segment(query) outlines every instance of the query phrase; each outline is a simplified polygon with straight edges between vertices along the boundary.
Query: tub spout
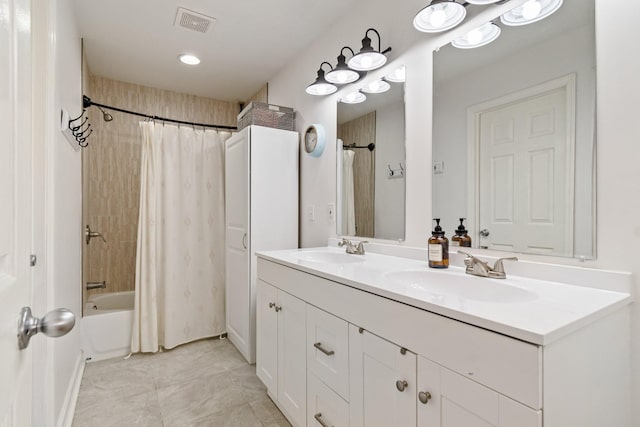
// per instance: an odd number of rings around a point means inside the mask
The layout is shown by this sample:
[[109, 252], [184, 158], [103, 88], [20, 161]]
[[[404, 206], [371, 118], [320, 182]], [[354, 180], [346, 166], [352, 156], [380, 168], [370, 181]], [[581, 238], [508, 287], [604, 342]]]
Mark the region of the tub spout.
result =
[[88, 290], [99, 289], [103, 289], [107, 287], [106, 282], [107, 281], [103, 281], [99, 282], [87, 282], [86, 285], [86, 289]]

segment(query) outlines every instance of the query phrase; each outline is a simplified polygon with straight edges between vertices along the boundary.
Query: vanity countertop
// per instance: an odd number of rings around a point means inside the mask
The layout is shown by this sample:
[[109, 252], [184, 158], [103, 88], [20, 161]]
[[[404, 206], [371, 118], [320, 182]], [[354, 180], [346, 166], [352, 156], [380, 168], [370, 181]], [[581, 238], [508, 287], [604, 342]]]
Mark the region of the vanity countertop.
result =
[[462, 267], [450, 267], [446, 269], [431, 269], [425, 261], [371, 253], [362, 256], [345, 254], [344, 250], [331, 247], [267, 251], [256, 254], [261, 258], [355, 288], [531, 343], [541, 345], [546, 345], [569, 333], [630, 303], [632, 299], [630, 294], [509, 275], [506, 264], [507, 279], [492, 279], [467, 275]]

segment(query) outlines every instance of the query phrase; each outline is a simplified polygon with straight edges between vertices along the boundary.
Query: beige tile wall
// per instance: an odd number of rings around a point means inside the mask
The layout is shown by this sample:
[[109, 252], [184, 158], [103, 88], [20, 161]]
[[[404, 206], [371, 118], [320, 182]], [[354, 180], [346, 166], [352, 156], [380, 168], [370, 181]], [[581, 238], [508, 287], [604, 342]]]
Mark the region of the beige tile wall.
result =
[[267, 83], [258, 91], [248, 99], [244, 102], [244, 105], [248, 105], [250, 103], [255, 101], [257, 102], [268, 103], [268, 83]]
[[[374, 223], [375, 181], [374, 177], [375, 165], [375, 153], [366, 149], [355, 149], [353, 169], [354, 177], [354, 203], [355, 213], [356, 235], [362, 237], [374, 237]], [[376, 141], [376, 111], [337, 126], [337, 136], [346, 145], [354, 143], [358, 146], [365, 146]]]
[[[88, 141], [90, 145], [82, 150], [83, 170], [83, 214], [84, 222], [103, 234], [108, 243], [94, 237], [89, 244], [84, 246], [83, 257], [84, 281], [107, 281], [106, 290], [93, 290], [86, 294], [134, 290], [136, 243], [140, 187], [139, 182], [141, 138], [138, 123], [144, 118], [112, 111], [113, 121], [104, 122], [100, 111], [94, 106], [88, 109], [89, 121], [94, 130]], [[239, 104], [173, 92], [117, 81], [95, 76], [89, 76], [85, 85], [87, 94], [94, 102], [153, 115], [194, 122], [236, 126]]]

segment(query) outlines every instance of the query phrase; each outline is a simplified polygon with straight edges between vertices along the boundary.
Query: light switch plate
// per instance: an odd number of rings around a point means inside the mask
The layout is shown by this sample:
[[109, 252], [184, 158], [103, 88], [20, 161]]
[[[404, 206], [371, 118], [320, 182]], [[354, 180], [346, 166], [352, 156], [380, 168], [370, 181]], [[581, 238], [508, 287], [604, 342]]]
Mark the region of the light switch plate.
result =
[[307, 207], [307, 217], [309, 221], [315, 221], [315, 207], [314, 205], [310, 205], [308, 206]]

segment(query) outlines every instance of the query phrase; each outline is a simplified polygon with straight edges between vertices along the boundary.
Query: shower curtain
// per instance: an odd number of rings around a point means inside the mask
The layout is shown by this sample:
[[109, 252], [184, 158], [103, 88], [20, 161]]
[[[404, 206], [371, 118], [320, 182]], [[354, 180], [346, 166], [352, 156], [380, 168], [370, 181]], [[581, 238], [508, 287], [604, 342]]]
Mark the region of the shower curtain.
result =
[[224, 140], [229, 137], [229, 133], [141, 121], [142, 143], [141, 184], [136, 266], [134, 319], [131, 352], [156, 352], [163, 348], [171, 348], [190, 341], [221, 334], [225, 331], [224, 282]]
[[343, 150], [342, 175], [342, 181], [343, 185], [342, 192], [342, 234], [350, 236], [355, 236], [356, 232], [355, 227], [355, 209], [354, 186], [354, 180], [353, 165], [355, 152], [351, 150]]

